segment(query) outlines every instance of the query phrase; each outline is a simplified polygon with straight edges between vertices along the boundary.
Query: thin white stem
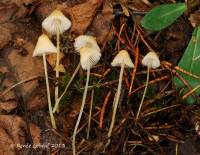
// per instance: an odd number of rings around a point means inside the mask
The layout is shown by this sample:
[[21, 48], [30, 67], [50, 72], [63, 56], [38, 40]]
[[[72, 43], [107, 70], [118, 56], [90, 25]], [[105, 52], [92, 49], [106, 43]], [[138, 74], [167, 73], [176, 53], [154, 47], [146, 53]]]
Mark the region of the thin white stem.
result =
[[47, 91], [48, 105], [50, 116], [51, 122], [54, 129], [56, 129], [56, 125], [52, 110], [51, 100], [50, 93], [49, 83], [48, 78], [47, 68], [46, 57], [44, 53], [43, 56], [43, 62], [45, 74], [46, 86]]
[[76, 155], [75, 142], [77, 141], [75, 140], [78, 127], [81, 119], [82, 115], [86, 100], [88, 85], [89, 81], [90, 69], [91, 68], [87, 69], [87, 76], [85, 88], [83, 96], [82, 104], [81, 107], [77, 121], [75, 126], [72, 139], [72, 143], [73, 155]]
[[110, 126], [108, 133], [108, 141], [106, 145], [107, 147], [110, 143], [110, 136], [111, 138], [113, 127], [114, 129], [115, 120], [117, 109], [118, 106], [121, 93], [122, 82], [124, 69], [125, 65], [123, 64], [121, 67], [120, 73], [118, 86], [117, 93], [115, 97], [116, 97], [114, 100], [114, 106], [113, 111], [112, 118]]
[[[55, 67], [56, 71], [56, 80], [58, 80], [59, 76], [59, 70], [60, 56], [60, 44], [59, 46], [60, 40], [60, 36], [59, 31], [58, 29], [56, 34], [57, 44], [57, 52], [56, 57], [57, 55], [56, 60], [56, 69]], [[58, 95], [59, 89], [58, 84], [56, 81], [55, 92], [55, 102], [56, 104], [58, 99]], [[59, 107], [56, 108], [59, 109]]]
[[90, 129], [91, 123], [92, 111], [93, 107], [94, 93], [94, 89], [92, 89], [91, 100], [90, 105], [89, 116], [88, 121], [87, 134], [87, 139], [89, 139]]
[[56, 103], [55, 104], [54, 109], [53, 107], [53, 112], [54, 114], [59, 106], [59, 104], [63, 96], [64, 96], [68, 89], [73, 80], [77, 74], [80, 68], [80, 63], [79, 63], [75, 70], [68, 83], [60, 97], [58, 98]]
[[136, 117], [136, 121], [135, 119], [136, 123], [136, 125], [141, 111], [144, 100], [146, 93], [149, 81], [149, 72], [150, 68], [148, 66], [147, 71], [147, 77], [145, 87], [141, 101], [139, 107]]

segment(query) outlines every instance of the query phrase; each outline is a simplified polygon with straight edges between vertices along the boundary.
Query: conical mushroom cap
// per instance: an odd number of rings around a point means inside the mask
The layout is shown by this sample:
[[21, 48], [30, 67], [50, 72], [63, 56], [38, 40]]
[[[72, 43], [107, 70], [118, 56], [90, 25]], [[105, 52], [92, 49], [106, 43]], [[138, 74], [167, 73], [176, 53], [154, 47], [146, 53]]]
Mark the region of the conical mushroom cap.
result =
[[144, 57], [142, 61], [142, 64], [147, 67], [151, 68], [155, 68], [154, 69], [159, 67], [160, 65], [160, 61], [158, 56], [155, 52], [151, 51], [152, 52], [147, 53]]
[[87, 47], [95, 49], [100, 51], [100, 49], [96, 41], [95, 37], [87, 35], [81, 35], [75, 39], [75, 41], [74, 46], [76, 51], [79, 52], [81, 51], [79, 50], [83, 47], [86, 47], [87, 45]]
[[115, 57], [111, 64], [113, 66], [120, 66], [124, 64], [125, 64], [125, 67], [132, 68], [134, 67], [134, 65], [127, 51], [126, 50], [123, 50], [119, 51], [119, 52]]
[[50, 40], [45, 34], [42, 34], [38, 39], [38, 40], [33, 53], [33, 57], [38, 56], [42, 56], [44, 54], [48, 54], [57, 53], [57, 49]]
[[83, 47], [80, 50], [80, 59], [81, 67], [85, 70], [90, 69], [92, 67], [97, 64], [100, 59], [101, 55], [100, 50], [97, 50], [93, 48]]
[[53, 35], [55, 35], [57, 32], [58, 29], [59, 33], [62, 33], [67, 30], [71, 27], [71, 21], [66, 17], [65, 16], [60, 10], [54, 10], [42, 23], [42, 27], [48, 32]]

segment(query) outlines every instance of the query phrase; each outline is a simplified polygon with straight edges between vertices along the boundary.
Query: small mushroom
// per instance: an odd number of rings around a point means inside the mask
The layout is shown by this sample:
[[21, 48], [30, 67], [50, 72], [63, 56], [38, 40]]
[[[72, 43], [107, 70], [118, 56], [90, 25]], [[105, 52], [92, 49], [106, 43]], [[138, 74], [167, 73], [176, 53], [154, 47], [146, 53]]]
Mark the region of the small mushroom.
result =
[[113, 103], [113, 111], [112, 118], [108, 134], [108, 141], [106, 145], [107, 147], [110, 143], [110, 139], [114, 125], [115, 121], [115, 117], [116, 115], [117, 109], [119, 102], [121, 91], [123, 75], [124, 69], [125, 67], [129, 68], [133, 68], [134, 66], [134, 65], [129, 55], [128, 51], [124, 50], [121, 50], [115, 57], [111, 64], [112, 66], [121, 67], [120, 73], [118, 86], [117, 90]]
[[[56, 66], [55, 68], [56, 72], [56, 78], [59, 78], [59, 73], [60, 55], [60, 34], [61, 34], [67, 30], [71, 27], [71, 21], [66, 17], [65, 16], [61, 11], [56, 9], [46, 18], [45, 19], [42, 23], [42, 27], [49, 33], [53, 35], [56, 35], [57, 41], [57, 49]], [[58, 95], [58, 93], [59, 89], [57, 85], [55, 88], [55, 103], [57, 103]]]
[[160, 65], [160, 61], [158, 55], [153, 51], [151, 51], [145, 55], [142, 61], [142, 64], [147, 67], [147, 77], [144, 91], [139, 107], [136, 117], [136, 125], [137, 123], [141, 109], [143, 104], [147, 89], [149, 81], [149, 71], [151, 68], [155, 69], [159, 67]]
[[43, 56], [43, 62], [45, 74], [46, 84], [47, 92], [48, 104], [49, 110], [51, 121], [53, 128], [57, 129], [56, 128], [56, 125], [52, 110], [51, 99], [50, 95], [50, 91], [48, 77], [47, 69], [46, 56], [48, 54], [57, 53], [57, 49], [45, 34], [42, 34], [38, 39], [36, 46], [33, 53], [33, 57], [38, 56]]
[[85, 88], [83, 96], [82, 103], [78, 118], [74, 129], [73, 136], [72, 144], [73, 154], [74, 155], [76, 154], [75, 144], [75, 140], [77, 131], [82, 115], [86, 100], [88, 85], [89, 81], [90, 71], [91, 67], [92, 67], [97, 64], [100, 59], [101, 56], [100, 49], [97, 43], [95, 38], [91, 36], [83, 35], [80, 36], [75, 39], [75, 41], [74, 46], [76, 50], [80, 55], [80, 59], [81, 67], [85, 70], [87, 70], [87, 76]]

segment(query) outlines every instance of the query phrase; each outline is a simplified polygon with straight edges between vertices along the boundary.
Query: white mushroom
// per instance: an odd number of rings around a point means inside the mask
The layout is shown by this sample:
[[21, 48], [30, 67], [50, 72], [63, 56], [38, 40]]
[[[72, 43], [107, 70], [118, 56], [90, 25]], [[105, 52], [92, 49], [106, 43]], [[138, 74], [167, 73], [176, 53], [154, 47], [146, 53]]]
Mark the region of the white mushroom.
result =
[[[49, 33], [53, 35], [56, 35], [57, 41], [57, 50], [56, 67], [55, 66], [56, 74], [56, 78], [59, 78], [59, 73], [60, 55], [60, 46], [59, 48], [60, 40], [60, 34], [67, 30], [71, 27], [71, 21], [66, 17], [65, 16], [61, 11], [56, 9], [46, 18], [45, 19], [42, 23], [42, 27]], [[58, 93], [59, 89], [57, 85], [55, 88], [55, 103], [57, 103], [58, 97]]]
[[121, 50], [115, 57], [111, 64], [112, 66], [121, 67], [120, 73], [118, 86], [114, 101], [113, 102], [113, 111], [112, 118], [108, 134], [108, 141], [106, 145], [107, 147], [110, 143], [110, 139], [114, 125], [115, 121], [115, 117], [116, 115], [117, 109], [119, 102], [121, 91], [122, 82], [124, 69], [125, 67], [129, 68], [133, 68], [134, 66], [134, 65], [127, 51], [125, 50]]
[[147, 67], [152, 68], [154, 69], [159, 67], [160, 65], [160, 61], [158, 56], [155, 52], [151, 51], [152, 52], [147, 53], [144, 57], [142, 61], [142, 64]]
[[46, 17], [42, 23], [42, 27], [49, 33], [53, 35], [56, 35], [57, 33], [61, 34], [67, 30], [71, 27], [71, 22], [61, 11], [56, 9], [57, 10], [54, 10], [47, 18]]
[[85, 88], [84, 92], [83, 97], [82, 103], [78, 118], [74, 129], [73, 136], [72, 144], [73, 154], [74, 155], [76, 154], [75, 144], [75, 140], [77, 131], [82, 115], [86, 100], [88, 86], [90, 73], [90, 68], [97, 64], [100, 59], [101, 56], [100, 49], [94, 37], [85, 35], [84, 35], [77, 37], [75, 40], [74, 46], [76, 50], [80, 55], [80, 59], [81, 67], [85, 70], [87, 70], [87, 76]]
[[56, 125], [52, 110], [51, 100], [50, 93], [49, 83], [48, 78], [47, 67], [46, 58], [46, 54], [48, 54], [57, 53], [57, 49], [49, 39], [46, 35], [42, 34], [44, 35], [41, 35], [38, 39], [36, 46], [33, 53], [33, 57], [38, 56], [43, 56], [43, 61], [45, 74], [46, 84], [47, 92], [48, 104], [49, 110], [51, 121], [53, 128], [57, 129], [56, 128]]
[[138, 110], [136, 117], [136, 125], [140, 114], [140, 113], [144, 100], [146, 93], [149, 81], [149, 71], [151, 68], [155, 69], [159, 67], [160, 65], [160, 61], [158, 55], [153, 51], [151, 51], [145, 55], [142, 61], [142, 64], [147, 67], [147, 78], [144, 91], [140, 104]]

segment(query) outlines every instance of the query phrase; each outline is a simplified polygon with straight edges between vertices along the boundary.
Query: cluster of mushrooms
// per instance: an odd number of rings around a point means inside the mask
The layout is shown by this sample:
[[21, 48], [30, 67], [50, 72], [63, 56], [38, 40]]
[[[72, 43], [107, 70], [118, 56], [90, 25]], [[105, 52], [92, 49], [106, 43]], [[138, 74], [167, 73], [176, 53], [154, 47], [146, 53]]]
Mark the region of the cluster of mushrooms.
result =
[[[61, 11], [56, 9], [42, 22], [42, 28], [50, 34], [52, 35], [56, 35], [57, 45], [55, 46], [48, 37], [47, 35], [43, 34], [39, 37], [35, 48], [32, 56], [42, 56], [43, 60], [45, 75], [47, 94], [49, 112], [52, 125], [52, 127], [56, 129], [56, 122], [53, 114], [58, 110], [60, 101], [70, 84], [74, 77], [74, 75], [79, 69], [81, 65], [82, 69], [87, 71], [87, 77], [82, 102], [81, 108], [79, 114], [74, 130], [72, 140], [72, 145], [73, 155], [77, 154], [76, 153], [75, 144], [75, 140], [77, 131], [82, 115], [86, 100], [88, 86], [89, 82], [90, 70], [93, 66], [97, 64], [101, 57], [100, 47], [98, 45], [95, 37], [86, 35], [81, 35], [76, 38], [74, 43], [74, 47], [76, 51], [80, 54], [80, 63], [77, 67], [68, 84], [63, 94], [59, 96], [59, 88], [57, 84], [55, 87], [55, 101], [54, 108], [52, 108], [48, 76], [46, 59], [46, 55], [51, 54], [56, 54], [56, 65], [55, 70], [56, 74], [56, 78], [59, 78], [60, 52], [60, 46], [59, 48], [60, 40], [60, 35], [71, 27], [71, 22]], [[120, 98], [122, 84], [123, 78], [123, 73], [125, 68], [134, 68], [134, 65], [131, 59], [127, 50], [121, 50], [115, 57], [111, 64], [114, 67], [119, 67], [121, 68], [119, 77], [119, 81], [117, 91], [113, 103], [113, 109], [112, 118], [109, 129], [108, 134], [108, 141], [106, 145], [107, 147], [110, 143], [110, 139], [115, 122], [115, 118]], [[155, 52], [151, 51], [142, 59], [142, 64], [147, 67], [147, 78], [144, 92], [142, 97], [136, 117], [136, 121], [137, 123], [142, 106], [145, 96], [148, 84], [149, 78], [149, 71], [152, 67], [154, 69], [160, 67], [160, 60]]]

